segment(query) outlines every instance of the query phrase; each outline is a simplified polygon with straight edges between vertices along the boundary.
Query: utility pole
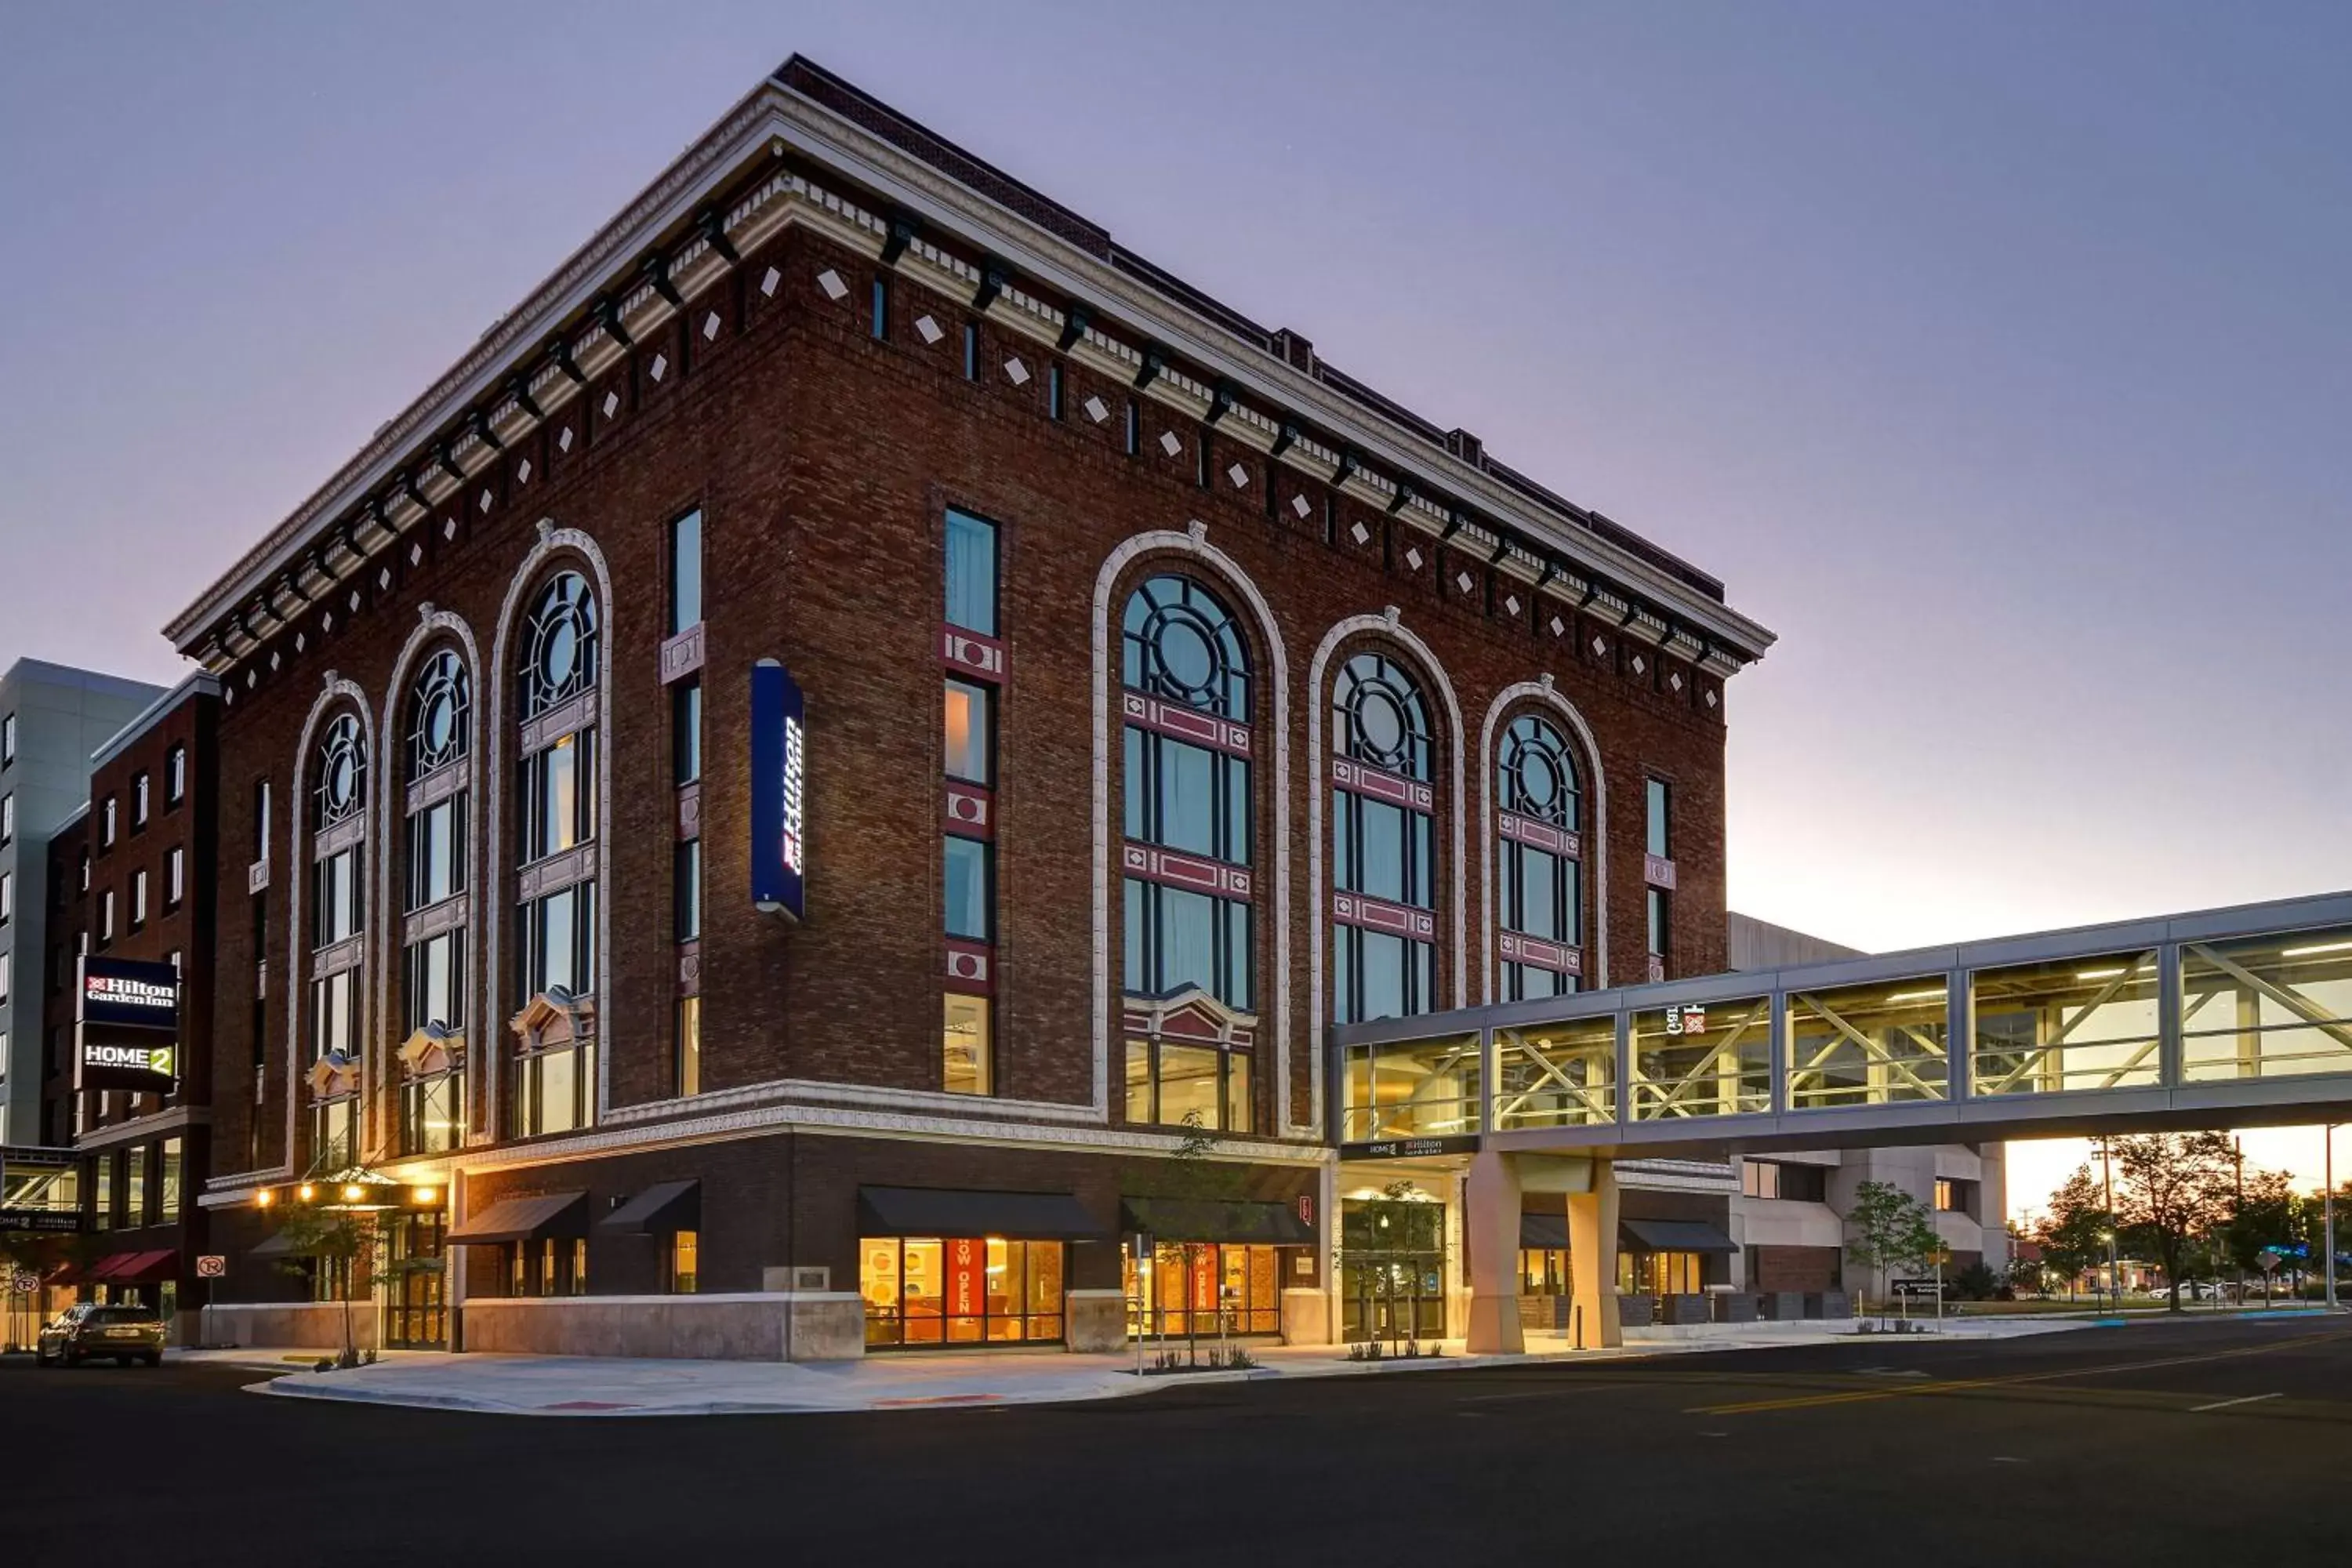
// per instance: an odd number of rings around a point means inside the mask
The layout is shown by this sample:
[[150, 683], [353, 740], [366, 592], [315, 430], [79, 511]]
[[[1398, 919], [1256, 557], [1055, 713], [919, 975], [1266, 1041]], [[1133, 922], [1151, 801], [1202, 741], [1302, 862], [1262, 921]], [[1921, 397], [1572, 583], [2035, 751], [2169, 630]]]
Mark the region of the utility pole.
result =
[[2324, 1125], [2324, 1187], [2325, 1300], [2327, 1310], [2333, 1311], [2336, 1307], [2336, 1252], [2332, 1154], [2334, 1123]]
[[2107, 1217], [2105, 1238], [2108, 1244], [2109, 1264], [2108, 1288], [2116, 1310], [2121, 1309], [2121, 1296], [2117, 1247], [2116, 1217], [2114, 1200], [2109, 1138], [2103, 1135], [2100, 1140], [2105, 1193], [2104, 1201]]

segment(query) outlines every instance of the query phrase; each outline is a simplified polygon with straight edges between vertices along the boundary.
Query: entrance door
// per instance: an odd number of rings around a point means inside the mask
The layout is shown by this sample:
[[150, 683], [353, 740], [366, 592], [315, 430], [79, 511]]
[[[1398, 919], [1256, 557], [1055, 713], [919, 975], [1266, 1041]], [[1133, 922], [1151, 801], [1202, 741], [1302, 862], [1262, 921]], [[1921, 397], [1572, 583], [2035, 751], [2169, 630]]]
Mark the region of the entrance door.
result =
[[1446, 1263], [1444, 1207], [1436, 1203], [1382, 1198], [1343, 1205], [1341, 1271], [1342, 1336], [1348, 1342], [1444, 1337]]
[[388, 1228], [391, 1241], [387, 1286], [386, 1346], [396, 1349], [441, 1349], [446, 1344], [447, 1333], [443, 1259], [446, 1220], [441, 1214], [407, 1215]]

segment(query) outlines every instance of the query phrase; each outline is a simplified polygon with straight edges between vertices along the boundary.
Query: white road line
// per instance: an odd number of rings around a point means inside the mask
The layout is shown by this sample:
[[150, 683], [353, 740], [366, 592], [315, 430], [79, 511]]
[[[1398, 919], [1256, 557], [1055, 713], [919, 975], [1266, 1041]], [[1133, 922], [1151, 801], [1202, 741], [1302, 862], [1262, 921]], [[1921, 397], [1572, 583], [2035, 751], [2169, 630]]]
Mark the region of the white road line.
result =
[[2282, 1397], [2279, 1392], [2225, 1400], [2191, 1407], [2189, 1413], [2204, 1413]]

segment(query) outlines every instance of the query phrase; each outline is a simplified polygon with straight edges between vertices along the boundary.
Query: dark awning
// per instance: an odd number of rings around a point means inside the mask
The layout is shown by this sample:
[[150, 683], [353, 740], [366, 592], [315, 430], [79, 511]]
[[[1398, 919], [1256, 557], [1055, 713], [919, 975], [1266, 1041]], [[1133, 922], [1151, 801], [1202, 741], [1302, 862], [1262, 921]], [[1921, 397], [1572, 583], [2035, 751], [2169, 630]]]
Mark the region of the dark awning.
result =
[[178, 1253], [172, 1249], [156, 1249], [128, 1256], [105, 1276], [108, 1282], [115, 1284], [141, 1284], [176, 1279], [178, 1276]]
[[1529, 1249], [1567, 1249], [1570, 1245], [1569, 1223], [1565, 1215], [1522, 1211], [1519, 1226], [1519, 1247]]
[[1174, 1198], [1127, 1198], [1122, 1201], [1124, 1230], [1170, 1241], [1309, 1245], [1315, 1242], [1314, 1229], [1299, 1217], [1293, 1205], [1276, 1202]]
[[81, 1275], [82, 1279], [92, 1282], [111, 1279], [116, 1269], [135, 1258], [139, 1254], [121, 1252], [105, 1256], [89, 1266]]
[[862, 1234], [879, 1237], [1001, 1237], [1008, 1238], [1085, 1240], [1104, 1238], [1108, 1233], [1074, 1195], [1065, 1193], [1017, 1193], [890, 1187], [859, 1187], [858, 1197]]
[[699, 1183], [696, 1179], [656, 1184], [646, 1188], [597, 1222], [598, 1229], [635, 1234], [667, 1235], [699, 1227]]
[[298, 1247], [294, 1237], [281, 1228], [247, 1251], [249, 1257], [258, 1258], [279, 1258], [306, 1255], [310, 1248]]
[[454, 1243], [485, 1243], [557, 1238], [578, 1238], [585, 1237], [588, 1218], [583, 1190], [502, 1199], [448, 1232], [446, 1240]]
[[1621, 1243], [1630, 1250], [1647, 1252], [1687, 1252], [1734, 1255], [1739, 1249], [1721, 1229], [1707, 1222], [1651, 1219], [1622, 1219], [1621, 1225]]

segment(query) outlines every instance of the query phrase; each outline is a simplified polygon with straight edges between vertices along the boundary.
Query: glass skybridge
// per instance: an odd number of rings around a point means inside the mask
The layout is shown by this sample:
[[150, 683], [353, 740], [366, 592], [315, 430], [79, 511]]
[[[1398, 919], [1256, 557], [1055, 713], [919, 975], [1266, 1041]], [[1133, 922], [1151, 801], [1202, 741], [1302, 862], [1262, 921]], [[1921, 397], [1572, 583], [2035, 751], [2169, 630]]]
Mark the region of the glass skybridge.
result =
[[1457, 1153], [1473, 1148], [1626, 1153], [1927, 1142], [2309, 1121], [2352, 1116], [2352, 893], [1771, 970], [1729, 973], [1335, 1027], [1328, 1036], [1335, 1138], [1344, 1152]]

